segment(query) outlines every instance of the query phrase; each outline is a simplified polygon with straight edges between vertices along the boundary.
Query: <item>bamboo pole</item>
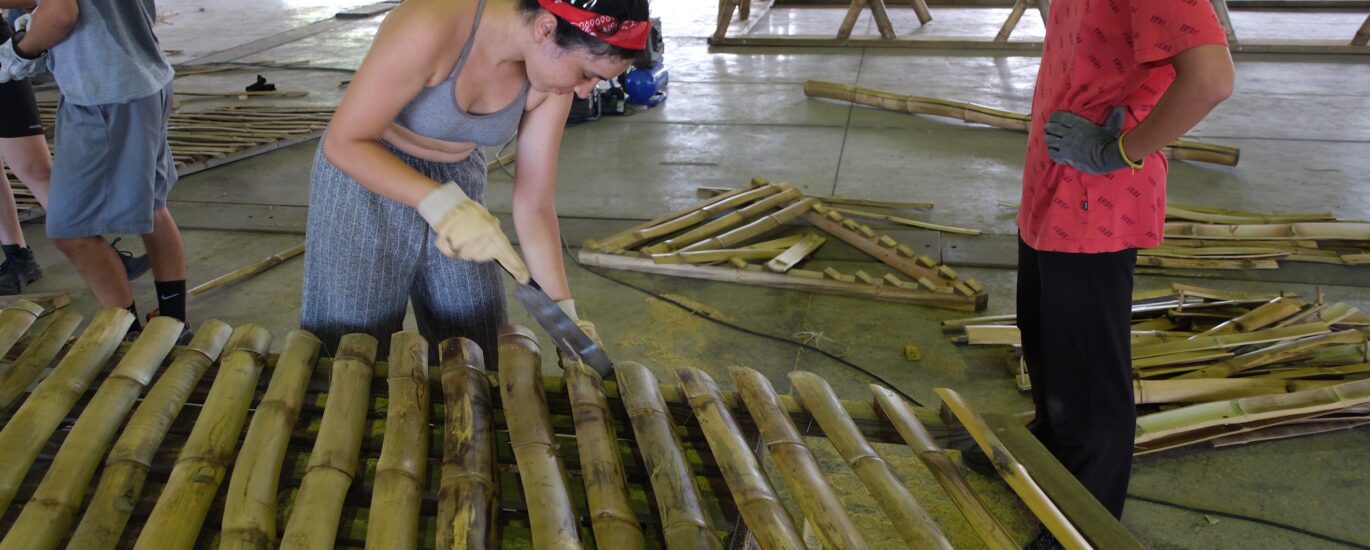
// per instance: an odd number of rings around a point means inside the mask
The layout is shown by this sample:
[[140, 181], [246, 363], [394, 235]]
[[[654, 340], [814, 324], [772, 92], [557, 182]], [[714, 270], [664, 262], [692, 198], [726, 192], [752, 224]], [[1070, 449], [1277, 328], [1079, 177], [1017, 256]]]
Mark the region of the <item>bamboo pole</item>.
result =
[[829, 440], [870, 491], [905, 543], [911, 547], [952, 549], [951, 545], [937, 525], [907, 489], [892, 468], [861, 434], [859, 429], [842, 408], [836, 395], [826, 381], [814, 374], [796, 371], [789, 374], [789, 378], [802, 406], [815, 418]]
[[752, 188], [742, 193], [721, 201], [706, 203], [693, 211], [663, 223], [635, 231], [634, 235], [637, 240], [646, 241], [683, 230], [706, 221], [718, 214], [745, 204], [760, 200], [793, 187], [785, 183], [783, 187], [768, 183], [761, 186]]
[[317, 438], [282, 538], [281, 549], [330, 549], [334, 546], [345, 495], [355, 476], [366, 418], [373, 365], [379, 343], [374, 337], [364, 334], [349, 334], [342, 338], [337, 355], [332, 362], [332, 377]]
[[703, 250], [707, 250], [730, 247], [762, 235], [779, 227], [811, 209], [816, 201], [810, 198], [805, 198], [797, 201], [776, 212], [764, 215], [754, 221], [721, 234], [681, 248], [684, 252]]
[[499, 485], [495, 476], [496, 454], [494, 441], [493, 412], [489, 384], [485, 376], [483, 353], [475, 343], [465, 338], [448, 338], [440, 346], [441, 371], [445, 416], [443, 460], [439, 494], [437, 550], [498, 549]]
[[665, 253], [674, 250], [704, 250], [688, 248], [698, 243], [758, 217], [782, 205], [802, 198], [800, 191], [789, 184], [781, 184], [776, 187], [779, 191], [741, 208], [703, 224], [680, 235], [665, 240], [661, 243], [644, 248], [644, 252], [655, 254]]
[[539, 349], [532, 333], [523, 327], [506, 327], [500, 336], [499, 365], [501, 403], [519, 403], [517, 407], [505, 407], [504, 412], [525, 498], [540, 505], [529, 507], [529, 518], [534, 548], [541, 550], [574, 550], [580, 548], [575, 510], [569, 494], [564, 467], [559, 457], [545, 397], [539, 377], [541, 361]]
[[265, 550], [275, 547], [278, 534], [276, 527], [278, 482], [291, 434], [296, 423], [322, 345], [319, 339], [309, 332], [297, 330], [288, 333], [284, 350], [276, 362], [270, 383], [260, 403], [256, 406], [228, 486], [219, 544], [219, 550]]
[[633, 509], [619, 452], [618, 441], [613, 425], [613, 418], [598, 375], [590, 368], [579, 362], [572, 362], [566, 369], [564, 375], [573, 416], [582, 474], [596, 545], [617, 550], [645, 549], [645, 539]]
[[651, 486], [662, 521], [662, 530], [668, 550], [723, 550], [722, 542], [716, 534], [706, 514], [676, 427], [656, 379], [647, 368], [639, 364], [627, 362], [616, 365], [615, 373], [622, 401], [629, 417], [642, 458], [650, 477]]
[[106, 550], [115, 548], [125, 528], [132, 510], [128, 503], [138, 501], [155, 454], [186, 401], [208, 368], [222, 352], [232, 330], [230, 326], [217, 320], [210, 320], [201, 324], [189, 344], [177, 353], [172, 363], [152, 387], [133, 414], [109, 453], [93, 496], [66, 547], [87, 550]]
[[252, 277], [303, 253], [305, 249], [305, 244], [301, 243], [254, 263], [200, 284], [188, 291], [190, 295], [198, 296], [227, 285]]
[[250, 324], [237, 327], [226, 345], [221, 365], [194, 426], [152, 511], [146, 521], [135, 545], [135, 550], [188, 550], [193, 548], [209, 509], [233, 457], [241, 430], [252, 402], [257, 380], [265, 362], [265, 355], [270, 345], [270, 333], [260, 326]]
[[84, 318], [75, 311], [64, 309], [54, 313], [46, 328], [28, 344], [9, 369], [0, 374], [0, 410], [7, 410], [23, 396], [24, 392], [44, 369], [56, 358]]
[[[6, 356], [14, 346], [45, 310], [42, 306], [26, 300], [17, 300], [7, 305], [0, 313], [0, 357]], [[0, 376], [3, 376], [4, 370], [0, 366]]]
[[979, 498], [952, 461], [938, 445], [936, 441], [914, 414], [909, 404], [889, 389], [875, 385], [870, 385], [878, 410], [898, 431], [906, 443], [933, 475], [986, 546], [992, 550], [1016, 550], [1021, 547], [1015, 542], [1006, 529]]
[[724, 262], [736, 258], [744, 260], [770, 260], [781, 254], [782, 250], [763, 249], [737, 248], [731, 249], [710, 250], [695, 252], [672, 252], [660, 254], [652, 254], [651, 258], [654, 263], [663, 264], [707, 264]]
[[406, 331], [392, 335], [387, 374], [389, 395], [382, 450], [376, 468], [367, 531], [366, 548], [376, 550], [411, 550], [419, 547], [420, 505], [424, 491], [429, 434], [428, 427], [429, 386], [427, 372], [428, 344], [418, 333]]
[[960, 422], [970, 433], [980, 447], [992, 460], [1000, 475], [1034, 514], [1065, 548], [1072, 550], [1092, 548], [1076, 528], [1035, 482], [1029, 473], [986, 425], [981, 417], [954, 391], [947, 388], [936, 388], [935, 391]]
[[919, 21], [921, 26], [931, 22], [932, 18], [926, 0], [911, 0], [910, 3]]
[[174, 345], [185, 323], [168, 317], [157, 317], [149, 322], [136, 341], [96, 391], [58, 450], [36, 490], [0, 544], [0, 550], [48, 550], [56, 548], [70, 527], [101, 458], [109, 447], [125, 417]]
[[636, 234], [637, 231], [663, 223], [687, 214], [697, 209], [728, 200], [735, 196], [748, 192], [751, 187], [742, 187], [725, 192], [713, 197], [703, 205], [694, 206], [667, 214], [624, 231], [609, 236], [599, 240], [590, 240], [585, 243], [585, 248], [595, 251], [610, 253], [618, 253], [625, 249], [632, 248], [643, 242]]
[[675, 370], [681, 385], [681, 389], [690, 405], [728, 486], [741, 516], [762, 550], [789, 550], [803, 547], [803, 542], [793, 522], [762, 471], [755, 455], [743, 437], [717, 385], [709, 375], [695, 368]]
[[100, 311], [86, 330], [59, 364], [33, 391], [0, 431], [0, 510], [7, 509], [18, 490], [26, 473], [47, 441], [85, 392], [91, 382], [112, 356], [133, 320], [133, 314], [121, 308], [107, 308]]
[[734, 367], [730, 369], [734, 383], [760, 433], [762, 440], [777, 465], [782, 477], [806, 515], [806, 519], [814, 525], [826, 547], [841, 549], [866, 548], [864, 543], [836, 493], [824, 477], [813, 454], [803, 443], [802, 437], [789, 416], [785, 413], [771, 384], [763, 375], [752, 369]]

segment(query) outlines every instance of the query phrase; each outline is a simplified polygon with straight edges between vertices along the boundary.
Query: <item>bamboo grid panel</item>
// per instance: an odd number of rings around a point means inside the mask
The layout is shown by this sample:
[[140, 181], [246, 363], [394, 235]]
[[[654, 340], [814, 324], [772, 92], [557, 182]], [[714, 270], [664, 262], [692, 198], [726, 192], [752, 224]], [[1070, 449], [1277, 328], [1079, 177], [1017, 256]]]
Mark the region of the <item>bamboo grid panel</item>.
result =
[[[321, 357], [320, 342], [304, 330], [273, 336], [259, 326], [202, 322], [190, 346], [170, 346], [181, 324], [167, 318], [150, 324], [135, 343], [120, 343], [132, 317], [113, 309], [99, 312], [46, 379], [0, 408], [0, 439], [14, 443], [0, 449], [0, 548], [47, 549], [69, 542], [84, 548], [677, 548], [735, 548], [754, 540], [764, 548], [794, 548], [799, 525], [816, 525], [822, 538], [858, 548], [880, 533], [852, 532], [826, 476], [814, 469], [811, 440], [832, 437], [861, 479], [881, 485], [874, 494], [890, 517], [915, 519], [886, 536], [947, 547], [940, 524], [922, 513], [910, 495], [886, 484], [901, 482], [871, 444], [910, 444], [960, 509], [991, 549], [1018, 547], [1003, 525], [1016, 524], [1023, 540], [1029, 537], [1022, 504], [1000, 504], [991, 511], [942, 452], [939, 443], [965, 435], [942, 424], [933, 410], [913, 406], [881, 386], [863, 401], [839, 401], [823, 379], [794, 372], [803, 399], [777, 395], [758, 371], [738, 368], [731, 373], [742, 393], [724, 391], [701, 369], [678, 369], [658, 379], [647, 367], [624, 362], [612, 381], [577, 366], [564, 377], [542, 377], [540, 352], [530, 331], [510, 326], [501, 334], [501, 366], [487, 373], [480, 348], [459, 337], [440, 343], [438, 366], [429, 363], [428, 343], [413, 332], [395, 333], [388, 357], [376, 357], [376, 339], [362, 335], [346, 336], [333, 358]], [[34, 303], [17, 302], [0, 312], [0, 343], [15, 341], [20, 364], [36, 350], [44, 367], [58, 358], [76, 324], [53, 329], [60, 315], [82, 317], [68, 309], [46, 312]], [[1079, 527], [1093, 543], [1134, 540], [1117, 523]], [[782, 488], [798, 500], [802, 517], [762, 494]], [[1060, 500], [1092, 502], [1078, 486], [1049, 485]], [[0, 362], [0, 381], [14, 377], [17, 363]], [[266, 354], [272, 338], [285, 338], [281, 354]], [[780, 470], [760, 467], [771, 454]]]

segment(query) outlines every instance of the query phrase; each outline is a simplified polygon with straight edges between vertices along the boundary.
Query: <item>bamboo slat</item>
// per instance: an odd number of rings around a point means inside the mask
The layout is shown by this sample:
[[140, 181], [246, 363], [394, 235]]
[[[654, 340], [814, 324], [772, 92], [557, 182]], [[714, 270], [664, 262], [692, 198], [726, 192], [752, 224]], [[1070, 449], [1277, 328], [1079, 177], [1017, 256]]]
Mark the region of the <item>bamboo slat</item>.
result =
[[428, 413], [429, 404], [428, 361], [428, 344], [418, 333], [406, 331], [394, 334], [391, 339], [388, 369], [389, 394], [383, 446], [374, 479], [367, 531], [366, 548], [376, 550], [413, 550], [419, 547], [420, 506], [424, 491], [429, 434]]
[[1259, 344], [1326, 334], [1332, 330], [1326, 324], [1318, 323], [1301, 325], [1230, 335], [1220, 335], [1134, 348], [1132, 352], [1133, 360], [1179, 353], [1203, 351], [1218, 349], [1228, 349], [1244, 345]]
[[[780, 184], [773, 187], [780, 191], [764, 197], [751, 204], [718, 217], [681, 234], [651, 246], [645, 247], [643, 251], [650, 254], [660, 254], [675, 250], [706, 250], [711, 248], [690, 248], [690, 247], [764, 215], [768, 212], [803, 197], [800, 191], [789, 184]], [[753, 189], [747, 193], [757, 191]]]
[[[17, 300], [5, 306], [0, 312], [0, 357], [6, 356], [13, 347], [27, 332], [33, 324], [44, 311], [42, 306], [26, 300]], [[0, 377], [4, 371], [0, 369]]]
[[34, 493], [0, 544], [0, 550], [49, 550], [57, 547], [70, 528], [101, 458], [107, 451], [124, 419], [179, 337], [184, 324], [169, 317], [157, 317], [148, 323], [137, 340], [97, 390], [64, 440]]
[[715, 382], [703, 371], [692, 368], [675, 370], [682, 390], [689, 403], [721, 471], [741, 515], [762, 550], [789, 550], [802, 548], [804, 544], [792, 520], [776, 495], [773, 487], [762, 471], [756, 457], [742, 435]]
[[219, 357], [233, 328], [214, 319], [201, 324], [186, 348], [178, 352], [172, 363], [158, 379], [131, 417], [109, 454], [93, 496], [71, 538], [67, 547], [89, 550], [106, 550], [115, 548], [125, 528], [132, 510], [124, 503], [138, 500], [156, 452], [192, 391], [208, 368]]
[[832, 209], [841, 213], [858, 217], [882, 220], [901, 225], [940, 232], [973, 236], [977, 236], [983, 233], [978, 230], [961, 228], [943, 225], [884, 214], [853, 209], [834, 207]]
[[633, 236], [642, 241], [647, 241], [686, 229], [706, 221], [718, 214], [725, 212], [738, 206], [756, 201], [793, 187], [782, 187], [767, 183], [722, 201], [708, 203], [689, 213], [660, 224], [635, 231]]
[[1134, 381], [1134, 395], [1136, 404], [1184, 403], [1199, 403], [1235, 399], [1245, 397], [1285, 393], [1310, 389], [1340, 383], [1332, 380], [1300, 382], [1272, 379], [1242, 378], [1229, 379], [1221, 378], [1218, 379], [1198, 379], [1140, 380]]
[[875, 385], [869, 385], [878, 409], [899, 432], [906, 443], [933, 475], [986, 546], [992, 550], [1015, 550], [1021, 547], [1009, 534], [1006, 528], [993, 515], [975, 493], [968, 482], [914, 414], [909, 404], [889, 389]]
[[209, 509], [235, 453], [239, 436], [252, 402], [257, 380], [265, 362], [265, 354], [270, 344], [270, 334], [261, 326], [250, 324], [237, 327], [226, 345], [221, 365], [194, 426], [151, 513], [147, 519], [135, 545], [135, 550], [188, 550], [193, 548]]
[[717, 537], [707, 516], [674, 422], [656, 379], [647, 368], [637, 363], [625, 362], [617, 365], [615, 370], [622, 401], [632, 426], [643, 461], [649, 473], [651, 486], [662, 520], [662, 530], [668, 550], [691, 550], [695, 549], [722, 550], [722, 541]]
[[869, 443], [842, 409], [835, 393], [825, 380], [814, 374], [796, 371], [790, 374], [789, 378], [802, 406], [817, 420], [825, 435], [875, 498], [906, 544], [911, 547], [952, 549], [950, 543], [937, 525], [906, 488], [893, 469]]
[[802, 438], [792, 420], [784, 411], [772, 386], [765, 376], [755, 370], [737, 367], [730, 369], [734, 383], [760, 433], [763, 442], [774, 460], [783, 478], [810, 522], [816, 527], [825, 546], [838, 549], [850, 549], [865, 548], [865, 544], [836, 494], [824, 477], [813, 454], [803, 443]]
[[48, 324], [38, 336], [28, 343], [24, 350], [9, 368], [0, 374], [0, 410], [7, 410], [21, 398], [24, 392], [38, 376], [59, 354], [84, 317], [73, 310], [61, 310], [54, 313]]
[[442, 387], [444, 394], [445, 426], [443, 430], [444, 450], [439, 494], [437, 546], [438, 550], [498, 549], [497, 517], [499, 504], [493, 421], [493, 410], [489, 384], [486, 380], [482, 350], [473, 342], [464, 338], [451, 338], [442, 342], [440, 349]]
[[695, 243], [681, 248], [682, 251], [687, 251], [707, 250], [730, 247], [759, 236], [776, 229], [811, 209], [816, 201], [810, 198], [804, 198], [786, 206], [777, 212], [764, 215], [754, 221], [713, 237], [707, 238]]
[[728, 191], [713, 197], [705, 205], [693, 206], [667, 214], [624, 231], [609, 236], [599, 240], [590, 240], [585, 243], [585, 248], [594, 251], [599, 251], [609, 253], [616, 253], [639, 244], [645, 241], [636, 235], [638, 231], [660, 224], [690, 213], [696, 209], [725, 201], [749, 191], [746, 186]]
[[0, 431], [0, 510], [6, 509], [14, 498], [26, 473], [44, 445], [85, 392], [93, 379], [109, 360], [133, 320], [133, 314], [121, 308], [106, 308], [97, 313], [91, 324], [54, 369], [33, 391]]
[[806, 233], [802, 240], [779, 254], [766, 263], [766, 268], [777, 273], [784, 273], [806, 258], [827, 241], [825, 238], [813, 233]]
[[1138, 420], [1135, 444], [1139, 451], [1147, 450], [1150, 445], [1187, 433], [1204, 432], [1207, 440], [1225, 434], [1228, 430], [1242, 425], [1278, 419], [1318, 414], [1370, 403], [1370, 378], [1332, 386], [1283, 394], [1247, 397], [1225, 401], [1204, 403], [1141, 416]]
[[520, 479], [526, 498], [539, 504], [528, 509], [534, 548], [541, 550], [571, 550], [580, 548], [574, 505], [570, 499], [564, 466], [556, 451], [556, 442], [550, 423], [546, 399], [539, 379], [540, 367], [540, 352], [532, 333], [521, 327], [509, 327], [500, 335], [499, 366], [501, 399], [503, 403], [519, 403], [518, 407], [504, 409], [510, 442], [516, 457]]
[[335, 543], [345, 495], [355, 476], [366, 417], [373, 365], [379, 344], [374, 337], [364, 334], [348, 334], [341, 339], [337, 355], [332, 364], [332, 376], [318, 436], [309, 457], [309, 462], [281, 541], [281, 549], [332, 549]]
[[589, 508], [589, 514], [597, 546], [625, 550], [643, 549], [646, 545], [640, 525], [633, 510], [613, 425], [613, 417], [598, 376], [593, 370], [578, 361], [567, 365], [564, 374], [575, 427], [576, 439], [580, 457], [582, 476]]
[[275, 547], [278, 535], [276, 525], [278, 484], [290, 437], [298, 418], [322, 343], [310, 332], [296, 330], [288, 334], [283, 352], [277, 360], [270, 382], [262, 399], [256, 406], [228, 486], [219, 542], [219, 550], [264, 550]]

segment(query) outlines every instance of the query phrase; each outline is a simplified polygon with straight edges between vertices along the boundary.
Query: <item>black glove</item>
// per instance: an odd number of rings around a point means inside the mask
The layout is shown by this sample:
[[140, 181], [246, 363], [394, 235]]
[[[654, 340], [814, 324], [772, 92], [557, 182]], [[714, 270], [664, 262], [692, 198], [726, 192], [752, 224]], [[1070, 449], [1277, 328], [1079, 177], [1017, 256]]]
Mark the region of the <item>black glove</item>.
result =
[[1055, 162], [1067, 165], [1083, 172], [1094, 174], [1106, 174], [1131, 165], [1123, 157], [1118, 143], [1127, 109], [1121, 105], [1112, 109], [1103, 127], [1068, 111], [1057, 111], [1051, 114], [1044, 128], [1045, 134], [1044, 138], [1050, 158]]

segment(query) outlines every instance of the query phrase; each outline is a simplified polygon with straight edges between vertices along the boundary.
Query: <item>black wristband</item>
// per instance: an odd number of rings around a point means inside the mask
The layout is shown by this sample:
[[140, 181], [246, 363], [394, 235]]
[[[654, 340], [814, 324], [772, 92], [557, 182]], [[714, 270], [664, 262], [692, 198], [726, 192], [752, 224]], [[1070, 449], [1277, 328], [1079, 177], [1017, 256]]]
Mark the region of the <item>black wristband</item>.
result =
[[28, 60], [35, 60], [41, 57], [44, 52], [39, 52], [38, 54], [30, 56], [20, 49], [19, 44], [27, 35], [27, 31], [25, 30], [14, 34], [11, 39], [11, 46], [15, 54], [19, 57]]

